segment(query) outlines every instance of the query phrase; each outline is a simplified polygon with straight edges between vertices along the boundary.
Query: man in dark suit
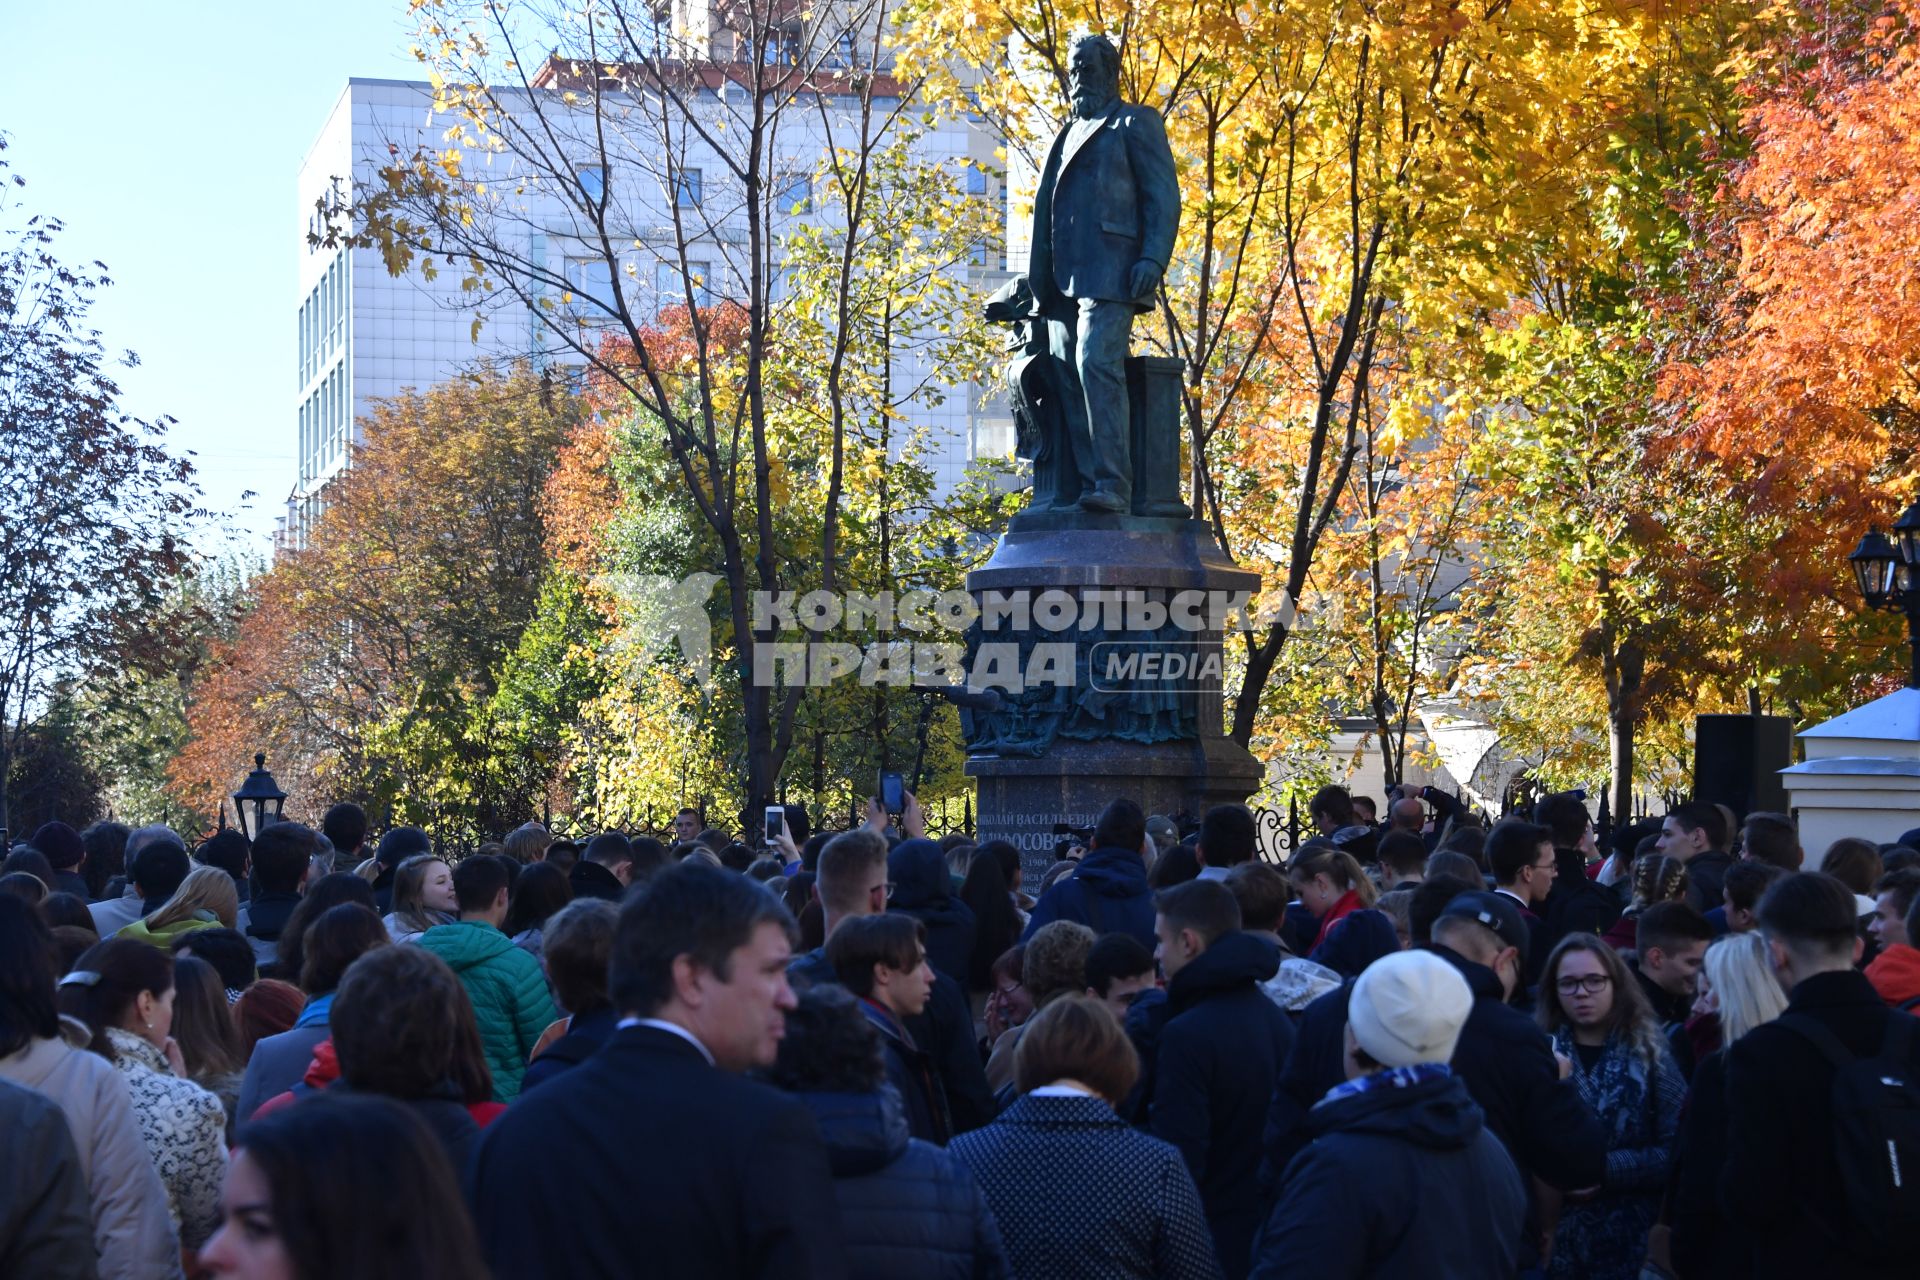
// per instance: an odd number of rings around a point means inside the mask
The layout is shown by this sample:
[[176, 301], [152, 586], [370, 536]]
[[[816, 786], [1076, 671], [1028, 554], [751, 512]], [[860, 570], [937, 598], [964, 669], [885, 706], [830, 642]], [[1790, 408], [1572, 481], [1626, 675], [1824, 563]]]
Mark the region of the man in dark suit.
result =
[[[1892, 1277], [1914, 1275], [1912, 1241], [1875, 1216], [1877, 1207], [1858, 1194], [1858, 1180], [1887, 1182], [1878, 1149], [1848, 1169], [1841, 1146], [1843, 1126], [1833, 1107], [1837, 1061], [1873, 1059], [1883, 1087], [1920, 1078], [1920, 1045], [1906, 1014], [1885, 1006], [1866, 977], [1853, 967], [1862, 950], [1853, 895], [1840, 881], [1820, 873], [1798, 873], [1777, 881], [1761, 900], [1758, 921], [1775, 971], [1790, 998], [1785, 1015], [1750, 1031], [1726, 1050], [1727, 1154], [1718, 1190], [1727, 1222], [1744, 1224], [1739, 1243], [1750, 1251], [1751, 1277]], [[1897, 1171], [1904, 1148], [1910, 1167], [1920, 1162], [1890, 1131], [1885, 1145]], [[1905, 1063], [1886, 1061], [1894, 1028], [1904, 1031]], [[1844, 1127], [1857, 1130], [1862, 1118], [1855, 1116]]]
[[836, 1277], [845, 1271], [828, 1159], [810, 1112], [799, 1102], [740, 1074], [773, 1063], [794, 998], [786, 979], [793, 925], [781, 903], [747, 878], [689, 859], [659, 874], [622, 910], [610, 965], [609, 993], [623, 1017], [611, 1041], [588, 1061], [524, 1097], [488, 1129], [468, 1171], [469, 1196], [489, 1267], [496, 1276], [640, 1276], [705, 1280], [736, 1277]]
[[[1088, 511], [1123, 514], [1132, 511], [1131, 421], [1125, 368], [1134, 314], [1150, 310], [1174, 246], [1179, 216], [1179, 191], [1175, 167], [1160, 115], [1151, 108], [1119, 101], [1119, 53], [1103, 34], [1077, 37], [1070, 50], [1069, 74], [1073, 116], [1052, 141], [1037, 189], [1027, 281], [1035, 314], [1046, 321], [1049, 348], [1071, 383], [1062, 399], [1068, 445], [1082, 488], [1079, 506]], [[1186, 514], [1146, 510], [1139, 514]]]

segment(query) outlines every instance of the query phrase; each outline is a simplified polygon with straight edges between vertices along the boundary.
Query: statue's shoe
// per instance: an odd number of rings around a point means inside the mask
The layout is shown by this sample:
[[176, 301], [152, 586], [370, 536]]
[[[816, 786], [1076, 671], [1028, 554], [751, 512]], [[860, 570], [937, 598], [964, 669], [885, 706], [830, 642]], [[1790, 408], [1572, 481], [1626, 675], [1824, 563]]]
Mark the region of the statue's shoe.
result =
[[1079, 501], [1080, 508], [1087, 512], [1111, 514], [1126, 514], [1130, 505], [1129, 501], [1111, 492], [1103, 491], [1096, 491], [1082, 495]]
[[1145, 517], [1185, 519], [1191, 518], [1192, 512], [1187, 504], [1171, 500], [1142, 503], [1133, 513]]

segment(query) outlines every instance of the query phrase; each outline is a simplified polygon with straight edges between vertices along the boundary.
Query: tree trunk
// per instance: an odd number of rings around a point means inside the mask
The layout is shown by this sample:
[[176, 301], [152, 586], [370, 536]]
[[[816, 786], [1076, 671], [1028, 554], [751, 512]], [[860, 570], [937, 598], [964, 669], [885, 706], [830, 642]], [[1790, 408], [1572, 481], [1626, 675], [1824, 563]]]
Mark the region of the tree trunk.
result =
[[1631, 823], [1635, 744], [1641, 687], [1646, 657], [1636, 642], [1629, 641], [1604, 650], [1602, 658], [1608, 701], [1609, 760], [1613, 811], [1617, 824]]

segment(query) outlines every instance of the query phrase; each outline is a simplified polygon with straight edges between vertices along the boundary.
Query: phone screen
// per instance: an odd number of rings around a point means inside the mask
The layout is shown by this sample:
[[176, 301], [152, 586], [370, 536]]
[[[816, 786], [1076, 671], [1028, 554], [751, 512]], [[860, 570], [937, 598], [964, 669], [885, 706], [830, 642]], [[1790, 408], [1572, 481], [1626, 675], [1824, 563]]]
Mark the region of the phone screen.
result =
[[896, 772], [884, 772], [881, 776], [881, 786], [880, 790], [882, 805], [891, 814], [901, 814], [904, 810], [904, 789], [902, 775]]
[[784, 811], [776, 806], [768, 806], [765, 811], [765, 819], [766, 837], [769, 842], [777, 840], [784, 830]]

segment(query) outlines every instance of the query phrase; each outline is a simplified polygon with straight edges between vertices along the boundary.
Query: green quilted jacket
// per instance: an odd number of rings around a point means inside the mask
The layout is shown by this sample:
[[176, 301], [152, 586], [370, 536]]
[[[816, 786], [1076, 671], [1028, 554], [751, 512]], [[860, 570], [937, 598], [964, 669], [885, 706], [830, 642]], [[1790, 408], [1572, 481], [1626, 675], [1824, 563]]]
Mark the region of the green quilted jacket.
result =
[[492, 1076], [495, 1102], [510, 1102], [519, 1094], [529, 1055], [544, 1030], [557, 1016], [540, 963], [494, 926], [484, 921], [461, 921], [432, 928], [420, 936], [416, 944], [441, 957], [459, 977], [471, 998]]

